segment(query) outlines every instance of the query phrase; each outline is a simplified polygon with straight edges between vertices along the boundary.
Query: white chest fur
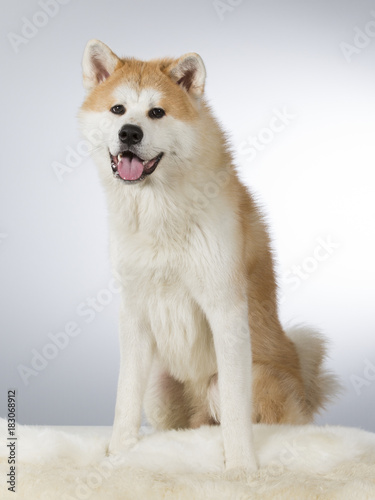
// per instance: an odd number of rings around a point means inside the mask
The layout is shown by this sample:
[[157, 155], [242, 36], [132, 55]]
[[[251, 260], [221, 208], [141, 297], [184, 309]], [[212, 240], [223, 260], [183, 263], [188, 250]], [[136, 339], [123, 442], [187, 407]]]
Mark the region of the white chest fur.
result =
[[210, 376], [216, 372], [216, 361], [211, 331], [203, 311], [195, 298], [199, 293], [193, 293], [199, 288], [215, 287], [215, 276], [228, 266], [231, 254], [232, 235], [225, 234], [227, 225], [222, 218], [222, 209], [212, 206], [203, 213], [179, 205], [176, 199], [161, 200], [160, 205], [152, 192], [129, 190], [129, 196], [123, 204], [121, 210], [111, 214], [111, 249], [114, 267], [117, 271], [124, 286], [124, 295], [125, 307], [136, 311], [150, 327], [160, 359], [177, 379], [184, 380]]

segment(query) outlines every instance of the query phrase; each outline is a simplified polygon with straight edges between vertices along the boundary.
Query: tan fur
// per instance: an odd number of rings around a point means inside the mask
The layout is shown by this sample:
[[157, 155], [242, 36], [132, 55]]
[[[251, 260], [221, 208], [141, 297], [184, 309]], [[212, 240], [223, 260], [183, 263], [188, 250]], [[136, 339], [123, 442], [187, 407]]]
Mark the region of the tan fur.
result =
[[145, 62], [130, 58], [128, 59], [118, 59], [118, 61], [115, 73], [108, 79], [92, 90], [85, 101], [82, 107], [83, 110], [100, 111], [108, 110], [117, 103], [113, 100], [112, 93], [121, 83], [125, 81], [135, 89], [145, 89], [149, 88], [161, 91], [165, 97], [159, 104], [168, 114], [182, 120], [187, 121], [197, 118], [197, 112], [186, 97], [186, 93], [182, 92], [180, 88], [167, 76], [177, 61], [175, 60], [166, 58]]

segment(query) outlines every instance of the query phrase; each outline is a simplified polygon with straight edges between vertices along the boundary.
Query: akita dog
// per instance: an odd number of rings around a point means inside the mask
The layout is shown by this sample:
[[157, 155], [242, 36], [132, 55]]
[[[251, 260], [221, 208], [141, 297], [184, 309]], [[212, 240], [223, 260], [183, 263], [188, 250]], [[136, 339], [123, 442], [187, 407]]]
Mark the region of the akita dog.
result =
[[300, 328], [286, 335], [278, 319], [275, 279], [269, 238], [265, 224], [250, 194], [237, 175], [224, 133], [204, 100], [205, 67], [199, 54], [189, 53], [177, 59], [167, 58], [146, 62], [130, 58], [120, 59], [101, 41], [91, 40], [86, 47], [83, 59], [84, 86], [89, 91], [79, 114], [84, 135], [94, 144], [93, 153], [108, 200], [111, 252], [114, 267], [123, 286], [120, 320], [121, 361], [114, 424], [108, 452], [114, 453], [130, 447], [137, 439], [143, 406], [150, 423], [157, 429], [185, 428], [221, 423], [226, 468], [256, 469], [251, 422], [303, 424], [311, 421], [314, 413], [321, 408], [333, 391], [334, 379], [321, 368], [325, 350], [323, 340], [317, 335]]

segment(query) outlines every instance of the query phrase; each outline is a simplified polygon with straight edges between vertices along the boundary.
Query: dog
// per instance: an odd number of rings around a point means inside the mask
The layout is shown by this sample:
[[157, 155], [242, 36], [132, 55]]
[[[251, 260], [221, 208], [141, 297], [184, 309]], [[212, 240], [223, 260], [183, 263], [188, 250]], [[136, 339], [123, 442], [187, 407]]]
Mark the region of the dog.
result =
[[314, 414], [322, 408], [334, 391], [335, 379], [321, 367], [325, 354], [325, 342], [319, 335], [303, 327], [285, 333], [278, 318], [275, 275], [267, 227], [252, 197], [237, 175], [226, 137], [204, 99], [206, 72], [201, 56], [193, 52], [176, 59], [164, 58], [146, 62], [130, 58], [119, 58], [103, 42], [92, 40], [87, 43], [83, 58], [83, 80], [87, 95], [79, 112], [79, 119], [84, 136], [94, 145], [92, 153], [108, 200], [111, 260], [122, 285], [120, 320], [120, 370], [113, 430], [108, 453], [118, 453], [137, 442], [143, 407], [150, 423], [157, 429], [193, 428], [221, 423], [226, 469], [256, 470], [257, 464], [253, 441], [252, 422], [303, 424], [311, 421]]

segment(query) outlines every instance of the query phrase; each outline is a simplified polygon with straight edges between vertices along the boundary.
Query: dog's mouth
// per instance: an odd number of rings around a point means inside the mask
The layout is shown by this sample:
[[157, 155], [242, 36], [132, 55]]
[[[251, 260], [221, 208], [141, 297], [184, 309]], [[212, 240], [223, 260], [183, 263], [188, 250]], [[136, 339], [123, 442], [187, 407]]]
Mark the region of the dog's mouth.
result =
[[149, 175], [153, 173], [157, 167], [164, 153], [159, 153], [156, 157], [150, 160], [144, 160], [133, 153], [129, 151], [119, 153], [116, 157], [110, 153], [111, 165], [114, 176], [128, 183], [135, 183], [144, 180]]

